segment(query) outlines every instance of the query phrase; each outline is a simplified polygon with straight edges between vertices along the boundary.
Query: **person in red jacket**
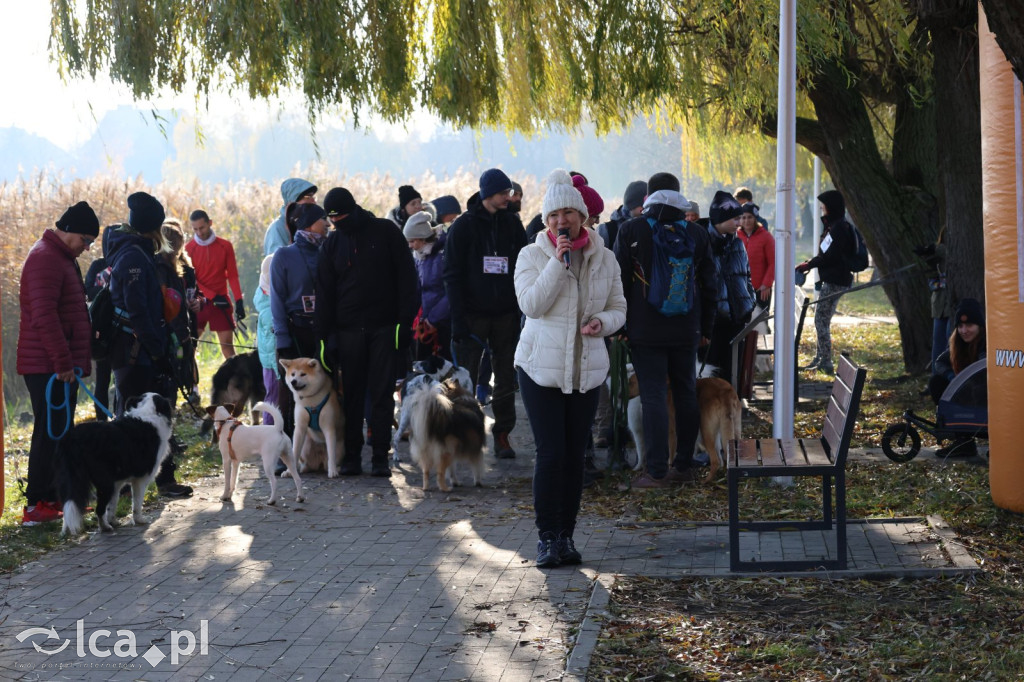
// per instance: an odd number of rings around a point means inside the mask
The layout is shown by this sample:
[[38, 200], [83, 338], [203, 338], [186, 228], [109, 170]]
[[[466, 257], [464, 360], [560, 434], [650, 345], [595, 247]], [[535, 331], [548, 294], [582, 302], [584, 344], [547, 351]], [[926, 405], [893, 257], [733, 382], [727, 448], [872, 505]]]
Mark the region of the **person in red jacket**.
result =
[[750, 270], [751, 283], [755, 292], [755, 303], [762, 311], [770, 306], [775, 267], [775, 245], [773, 236], [759, 221], [758, 206], [749, 202], [742, 205], [742, 212], [739, 219], [741, 229], [737, 233], [746, 248]]
[[[56, 229], [48, 229], [29, 251], [21, 273], [19, 299], [21, 317], [16, 356], [17, 373], [23, 376], [29, 392], [34, 420], [30, 449], [23, 525], [29, 526], [62, 518], [54, 487], [54, 458], [57, 442], [48, 435], [46, 385], [55, 374], [52, 402], [61, 404], [65, 385], [70, 385], [69, 400], [72, 421], [77, 398], [76, 369], [80, 369], [83, 376], [88, 376], [91, 369], [90, 339], [91, 329], [82, 277], [76, 258], [88, 249], [99, 234], [99, 221], [92, 208], [84, 200], [67, 209], [56, 223]], [[55, 410], [50, 413], [50, 432], [61, 436], [67, 429], [68, 411]]]
[[[235, 320], [242, 321], [245, 317], [243, 294], [239, 279], [233, 246], [230, 242], [215, 235], [212, 228], [212, 222], [205, 210], [194, 210], [190, 216], [190, 223], [195, 237], [184, 246], [194, 267], [199, 290], [203, 303], [197, 315], [198, 334], [202, 334], [207, 326], [217, 334], [223, 356], [229, 358], [235, 355], [232, 338], [235, 327]], [[233, 309], [227, 296], [229, 283], [234, 296], [234, 305]]]

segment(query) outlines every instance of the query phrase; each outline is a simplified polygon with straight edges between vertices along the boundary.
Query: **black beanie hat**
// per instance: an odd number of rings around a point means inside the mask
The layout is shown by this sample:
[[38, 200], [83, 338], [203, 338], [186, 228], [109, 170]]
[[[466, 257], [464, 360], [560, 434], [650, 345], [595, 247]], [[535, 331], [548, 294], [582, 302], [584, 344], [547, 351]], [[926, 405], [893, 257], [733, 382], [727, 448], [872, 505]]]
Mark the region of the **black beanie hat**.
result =
[[673, 174], [665, 172], [659, 172], [651, 176], [647, 183], [647, 194], [648, 196], [660, 190], [668, 190], [678, 192], [680, 191], [680, 182]]
[[162, 204], [153, 196], [144, 192], [137, 192], [130, 195], [127, 199], [127, 204], [130, 211], [129, 216], [129, 224], [133, 230], [141, 234], [149, 233], [160, 230], [165, 218], [165, 213]]
[[305, 203], [295, 203], [293, 209], [290, 205], [290, 211], [288, 214], [293, 223], [294, 227], [298, 230], [306, 230], [315, 223], [320, 220], [326, 218], [326, 213], [321, 207], [315, 204]]
[[712, 225], [718, 225], [730, 219], [738, 217], [742, 212], [742, 208], [733, 195], [720, 189], [714, 196], [710, 205], [708, 213], [709, 218]]
[[818, 196], [817, 200], [825, 206], [827, 215], [832, 218], [839, 219], [845, 217], [845, 202], [841, 193], [837, 190], [828, 190]]
[[399, 201], [399, 207], [404, 208], [408, 203], [417, 198], [422, 199], [421, 194], [415, 190], [413, 186], [409, 185], [404, 185], [399, 187], [398, 191]]
[[342, 216], [347, 214], [356, 208], [357, 205], [352, 194], [347, 189], [340, 187], [335, 187], [330, 190], [325, 197], [324, 202], [324, 209], [328, 217]]
[[76, 233], [96, 239], [99, 234], [99, 222], [95, 213], [86, 201], [80, 201], [67, 209], [55, 224], [58, 229], [68, 233]]
[[972, 323], [983, 327], [985, 324], [984, 312], [981, 304], [977, 299], [971, 298], [964, 298], [960, 302], [955, 314], [955, 324], [965, 323]]

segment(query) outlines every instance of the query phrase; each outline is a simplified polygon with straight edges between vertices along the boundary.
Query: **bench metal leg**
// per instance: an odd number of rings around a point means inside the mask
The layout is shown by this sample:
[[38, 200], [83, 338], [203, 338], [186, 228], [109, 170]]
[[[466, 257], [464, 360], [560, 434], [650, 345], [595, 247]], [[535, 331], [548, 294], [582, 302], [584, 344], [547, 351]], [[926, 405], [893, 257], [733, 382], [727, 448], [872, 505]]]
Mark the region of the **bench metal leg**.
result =
[[845, 470], [838, 470], [836, 477], [836, 508], [837, 566], [839, 570], [845, 570], [847, 566], [846, 499], [846, 491]]
[[833, 515], [832, 512], [832, 477], [828, 475], [823, 475], [822, 480], [823, 520], [827, 527], [831, 527]]
[[739, 536], [738, 488], [739, 478], [738, 473], [731, 469], [727, 470], [728, 490], [728, 500], [729, 532], [730, 554], [730, 570], [734, 572], [740, 570]]

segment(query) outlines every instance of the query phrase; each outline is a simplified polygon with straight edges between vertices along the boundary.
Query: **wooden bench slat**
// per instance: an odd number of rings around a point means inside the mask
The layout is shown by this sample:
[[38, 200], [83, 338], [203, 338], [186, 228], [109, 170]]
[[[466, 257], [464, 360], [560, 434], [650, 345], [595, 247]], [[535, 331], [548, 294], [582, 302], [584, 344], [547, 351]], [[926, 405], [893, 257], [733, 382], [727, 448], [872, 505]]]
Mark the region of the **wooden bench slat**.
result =
[[808, 464], [812, 466], [822, 466], [835, 465], [834, 461], [830, 459], [823, 446], [820, 440], [808, 439], [801, 441]]
[[755, 466], [759, 465], [757, 442], [756, 440], [743, 440], [738, 442], [737, 461], [737, 466], [741, 467], [746, 466]]
[[764, 466], [781, 466], [786, 464], [781, 453], [779, 442], [774, 439], [764, 439], [759, 441], [761, 456], [761, 461]]
[[833, 385], [830, 397], [840, 408], [843, 413], [847, 412], [849, 408], [853, 394], [852, 387], [837, 379]]

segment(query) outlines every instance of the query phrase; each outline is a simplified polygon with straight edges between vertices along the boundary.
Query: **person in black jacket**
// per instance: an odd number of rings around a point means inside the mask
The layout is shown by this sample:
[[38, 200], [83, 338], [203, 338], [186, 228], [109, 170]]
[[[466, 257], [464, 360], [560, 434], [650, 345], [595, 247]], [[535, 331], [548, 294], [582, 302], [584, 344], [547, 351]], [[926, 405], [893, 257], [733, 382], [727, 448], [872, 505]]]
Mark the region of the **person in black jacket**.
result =
[[325, 196], [324, 209], [335, 228], [322, 245], [317, 267], [314, 312], [314, 331], [323, 348], [321, 360], [332, 369], [340, 369], [344, 389], [345, 433], [345, 453], [340, 469], [341, 475], [358, 475], [362, 473], [361, 459], [364, 401], [369, 398], [371, 410], [372, 449], [371, 476], [391, 476], [388, 458], [394, 412], [395, 365], [400, 353], [405, 353], [412, 338], [412, 324], [420, 305], [416, 268], [407, 242], [400, 229], [388, 219], [378, 219], [358, 205], [347, 188], [334, 188]]
[[[693, 457], [699, 426], [699, 414], [696, 395], [696, 356], [698, 345], [707, 342], [711, 335], [717, 307], [715, 269], [707, 229], [685, 221], [683, 225], [693, 243], [694, 290], [692, 307], [686, 315], [666, 316], [648, 301], [648, 284], [651, 280], [653, 241], [650, 219], [663, 224], [680, 222], [689, 203], [679, 192], [679, 180], [670, 173], [657, 173], [649, 179], [643, 214], [621, 225], [615, 241], [615, 254], [620, 266], [627, 305], [626, 330], [642, 403], [646, 470], [631, 483], [636, 488], [663, 488], [675, 482], [691, 481], [697, 478]], [[668, 464], [668, 428], [666, 375], [674, 397], [677, 452], [672, 469]]]
[[815, 369], [828, 374], [834, 374], [830, 325], [841, 294], [850, 288], [853, 278], [852, 273], [845, 263], [844, 254], [852, 253], [855, 248], [855, 239], [850, 225], [845, 218], [845, 203], [840, 191], [830, 189], [817, 197], [822, 210], [821, 220], [824, 228], [820, 238], [818, 254], [813, 258], [796, 266], [798, 272], [805, 273], [817, 267], [821, 285], [819, 300], [815, 307], [814, 318], [817, 340], [816, 355], [810, 364], [802, 369]]
[[489, 350], [494, 374], [493, 429], [495, 457], [510, 458], [516, 456], [508, 437], [516, 422], [514, 397], [515, 385], [513, 360], [520, 329], [520, 312], [514, 289], [513, 277], [519, 252], [527, 243], [526, 233], [517, 214], [506, 210], [513, 191], [513, 182], [500, 169], [488, 169], [479, 178], [480, 191], [469, 199], [467, 210], [450, 226], [445, 251], [444, 279], [452, 316], [452, 350], [456, 364], [467, 368], [471, 377], [477, 377], [482, 354]]

